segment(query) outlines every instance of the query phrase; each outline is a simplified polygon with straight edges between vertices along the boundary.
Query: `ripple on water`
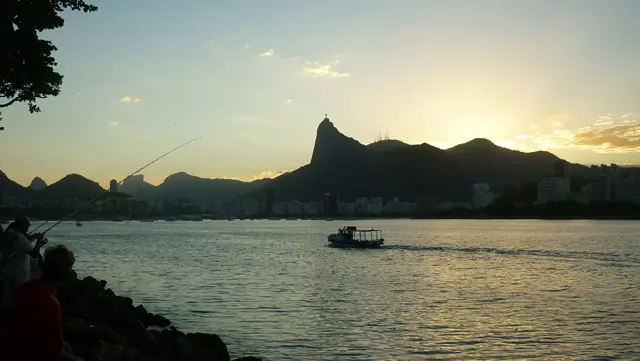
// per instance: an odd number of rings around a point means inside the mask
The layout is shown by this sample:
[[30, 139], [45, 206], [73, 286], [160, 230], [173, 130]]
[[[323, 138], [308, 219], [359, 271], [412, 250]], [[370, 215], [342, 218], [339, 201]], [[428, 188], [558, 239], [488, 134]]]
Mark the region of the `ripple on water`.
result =
[[640, 243], [636, 242], [640, 227], [637, 222], [599, 221], [439, 221], [379, 220], [353, 222], [356, 226], [384, 228], [388, 245], [378, 250], [342, 250], [325, 247], [325, 235], [341, 225], [335, 222], [313, 221], [162, 222], [140, 223], [86, 222], [82, 229], [66, 223], [52, 231], [51, 241], [68, 243], [76, 252], [78, 272], [106, 279], [116, 292], [127, 294], [154, 312], [164, 313], [182, 329], [220, 333], [234, 356], [250, 354], [264, 355], [273, 360], [371, 360], [392, 359], [565, 360], [640, 359]]

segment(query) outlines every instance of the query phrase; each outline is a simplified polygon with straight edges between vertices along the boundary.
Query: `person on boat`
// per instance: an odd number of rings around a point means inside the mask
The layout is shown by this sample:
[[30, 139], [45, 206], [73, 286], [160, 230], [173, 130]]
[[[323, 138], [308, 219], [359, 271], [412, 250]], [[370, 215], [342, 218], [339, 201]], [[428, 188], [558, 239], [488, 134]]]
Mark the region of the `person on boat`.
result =
[[[17, 290], [18, 286], [38, 276], [38, 263], [41, 258], [40, 253], [40, 249], [43, 237], [41, 234], [28, 235], [28, 231], [31, 225], [28, 217], [24, 216], [18, 216], [15, 221], [10, 224], [4, 233], [2, 245], [3, 255], [4, 287], [2, 295], [2, 308], [7, 308], [10, 304], [13, 296]], [[31, 241], [36, 240], [35, 245]]]
[[46, 249], [42, 266], [42, 275], [40, 279], [31, 280], [20, 286], [12, 302], [8, 315], [4, 347], [6, 359], [18, 361], [42, 361], [46, 360], [65, 361], [77, 361], [82, 360], [75, 356], [69, 344], [64, 342], [62, 330], [62, 317], [61, 306], [55, 295], [57, 288], [63, 284], [70, 278], [75, 260], [74, 254], [66, 247], [61, 245]]

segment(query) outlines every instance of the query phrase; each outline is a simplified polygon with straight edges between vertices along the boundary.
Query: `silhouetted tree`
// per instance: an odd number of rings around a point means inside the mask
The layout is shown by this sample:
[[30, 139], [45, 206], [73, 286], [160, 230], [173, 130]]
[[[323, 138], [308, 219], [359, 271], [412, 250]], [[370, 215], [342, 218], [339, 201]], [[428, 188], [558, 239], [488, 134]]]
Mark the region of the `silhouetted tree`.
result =
[[66, 9], [77, 11], [92, 12], [97, 10], [96, 6], [87, 4], [82, 0], [3, 0], [0, 11], [0, 98], [6, 98], [0, 101], [0, 108], [7, 107], [17, 102], [26, 102], [31, 113], [41, 111], [36, 103], [37, 99], [42, 99], [59, 94], [63, 76], [53, 69], [57, 64], [52, 54], [57, 49], [51, 42], [40, 38], [40, 32], [59, 28], [64, 25], [64, 19], [58, 14]]

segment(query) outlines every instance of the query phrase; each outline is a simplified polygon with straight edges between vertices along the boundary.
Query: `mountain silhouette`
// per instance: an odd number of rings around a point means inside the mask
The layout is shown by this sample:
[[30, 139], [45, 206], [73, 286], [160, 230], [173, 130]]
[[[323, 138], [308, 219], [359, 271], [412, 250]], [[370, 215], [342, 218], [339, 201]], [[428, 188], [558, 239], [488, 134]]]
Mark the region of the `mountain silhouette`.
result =
[[64, 177], [60, 180], [48, 186], [37, 193], [37, 198], [45, 200], [75, 199], [82, 200], [88, 200], [97, 196], [106, 191], [97, 183], [78, 174], [71, 174]]
[[[142, 175], [132, 177], [123, 182], [119, 190], [136, 198], [149, 201], [158, 200], [182, 201], [202, 203], [230, 201], [240, 195], [258, 196], [266, 186], [272, 189], [280, 201], [292, 200], [313, 201], [321, 200], [326, 193], [339, 193], [341, 199], [346, 200], [362, 197], [381, 196], [387, 199], [394, 197], [410, 200], [416, 200], [426, 196], [434, 197], [439, 200], [468, 201], [471, 197], [471, 186], [475, 183], [506, 184], [517, 184], [534, 182], [553, 173], [553, 165], [561, 159], [549, 152], [541, 151], [527, 153], [498, 146], [486, 139], [475, 139], [445, 150], [426, 144], [410, 145], [398, 140], [386, 139], [365, 145], [341, 133], [326, 116], [317, 128], [316, 137], [310, 163], [276, 178], [244, 182], [239, 180], [202, 178], [182, 172], [170, 175], [157, 187], [145, 181]], [[0, 190], [4, 195], [26, 199], [35, 195], [41, 199], [79, 199], [90, 198], [103, 190], [98, 184], [77, 174], [68, 175], [59, 181], [37, 192], [11, 181], [4, 173], [0, 172]], [[589, 168], [576, 164], [570, 164], [570, 173], [585, 176]]]
[[38, 191], [43, 189], [47, 187], [47, 183], [41, 178], [39, 177], [35, 177], [31, 182], [28, 188]]
[[401, 141], [392, 139], [381, 140], [367, 145], [368, 148], [373, 150], [379, 153], [383, 153], [397, 148], [402, 148], [409, 147], [410, 145]]
[[2, 202], [2, 198], [7, 197], [14, 198], [20, 200], [26, 200], [31, 198], [35, 193], [32, 189], [26, 188], [10, 179], [4, 172], [0, 171], [0, 205]]
[[[468, 201], [471, 196], [471, 187], [474, 183], [513, 184], [536, 181], [553, 173], [553, 166], [560, 158], [548, 152], [522, 152], [500, 147], [486, 139], [476, 139], [446, 150], [439, 149], [428, 144], [411, 145], [395, 140], [383, 140], [366, 146], [351, 138], [342, 134], [329, 119], [325, 118], [318, 126], [311, 163], [287, 174], [275, 178], [269, 185], [276, 193], [279, 200], [297, 199], [301, 201], [318, 200], [328, 192], [339, 193], [341, 199], [352, 199], [359, 197], [381, 196], [386, 198], [395, 197], [413, 200], [428, 196], [443, 200]], [[582, 170], [587, 168], [575, 164], [575, 169]]]
[[259, 187], [262, 183], [257, 181], [251, 182], [245, 182], [237, 180], [225, 179], [214, 179], [197, 177], [184, 172], [180, 172], [169, 176], [157, 187], [156, 192], [158, 198], [177, 201], [182, 200], [187, 200], [200, 203], [207, 202], [230, 201], [236, 196], [253, 191]]
[[144, 180], [144, 175], [141, 174], [139, 175], [132, 176], [122, 182], [123, 183], [117, 188], [120, 192], [131, 195], [137, 199], [144, 200], [150, 202], [158, 200], [157, 187], [149, 183]]

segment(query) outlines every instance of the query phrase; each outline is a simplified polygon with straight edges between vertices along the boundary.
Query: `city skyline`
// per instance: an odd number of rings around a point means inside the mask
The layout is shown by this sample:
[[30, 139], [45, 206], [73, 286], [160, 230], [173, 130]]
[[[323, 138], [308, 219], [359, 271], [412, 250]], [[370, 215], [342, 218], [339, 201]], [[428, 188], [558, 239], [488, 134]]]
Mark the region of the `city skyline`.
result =
[[89, 14], [65, 13], [66, 24], [61, 30], [43, 34], [57, 45], [58, 70], [65, 76], [60, 96], [39, 102], [43, 113], [29, 114], [22, 104], [4, 108], [0, 146], [0, 169], [17, 182], [27, 185], [37, 175], [50, 184], [70, 173], [78, 173], [107, 187], [110, 179], [122, 179], [128, 173], [188, 139], [201, 135], [205, 138], [163, 160], [144, 172], [147, 181], [156, 185], [168, 175], [182, 171], [201, 177], [251, 180], [260, 174], [272, 175], [308, 164], [317, 126], [326, 112], [342, 133], [368, 144], [381, 132], [410, 144], [428, 143], [443, 149], [476, 138], [487, 138], [501, 146], [526, 151], [547, 150], [571, 162], [587, 165], [605, 163], [640, 164], [640, 111], [638, 107], [640, 44], [634, 40], [640, 29], [634, 17], [640, 10], [640, 3], [633, 1], [525, 1], [514, 3], [495, 1], [402, 2], [354, 0], [305, 3], [279, 0], [278, 5], [245, 1], [187, 4], [157, 1], [152, 6], [122, 1], [98, 2], [99, 11]]

